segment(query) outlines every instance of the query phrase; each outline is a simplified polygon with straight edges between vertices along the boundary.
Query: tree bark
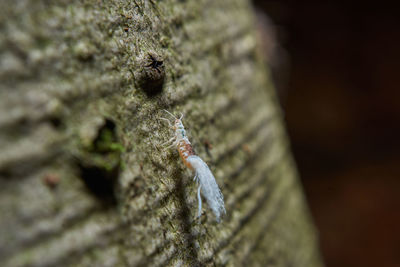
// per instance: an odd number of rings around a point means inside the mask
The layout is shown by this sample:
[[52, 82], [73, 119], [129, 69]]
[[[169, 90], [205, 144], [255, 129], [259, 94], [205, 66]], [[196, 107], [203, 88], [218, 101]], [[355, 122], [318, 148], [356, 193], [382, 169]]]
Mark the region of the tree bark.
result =
[[[246, 0], [207, 1], [203, 0], [173, 1], [87, 1], [3, 0], [0, 5], [0, 225], [0, 266], [321, 266], [315, 234], [296, 173], [273, 87], [258, 52], [252, 8]], [[163, 108], [178, 115], [184, 113], [183, 122], [196, 153], [208, 163], [224, 195], [227, 214], [219, 224], [215, 222], [211, 210], [204, 204], [201, 220], [195, 220], [197, 209], [196, 185], [192, 180], [193, 174], [183, 166], [176, 149], [164, 149], [161, 144], [171, 138], [173, 133], [166, 123], [158, 118], [167, 116]]]

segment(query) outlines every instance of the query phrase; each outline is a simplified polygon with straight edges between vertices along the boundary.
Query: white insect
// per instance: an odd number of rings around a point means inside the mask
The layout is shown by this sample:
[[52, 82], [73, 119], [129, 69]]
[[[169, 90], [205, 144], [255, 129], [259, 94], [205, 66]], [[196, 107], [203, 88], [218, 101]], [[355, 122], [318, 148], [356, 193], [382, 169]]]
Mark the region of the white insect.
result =
[[223, 196], [218, 186], [212, 173], [207, 165], [200, 157], [195, 154], [190, 142], [186, 136], [186, 132], [182, 123], [183, 114], [179, 119], [166, 110], [165, 111], [175, 119], [174, 124], [172, 124], [167, 118], [160, 118], [167, 121], [169, 125], [175, 132], [175, 136], [165, 143], [163, 145], [173, 142], [169, 147], [173, 146], [177, 146], [178, 151], [183, 162], [188, 168], [195, 171], [194, 181], [198, 182], [198, 217], [201, 217], [202, 202], [200, 194], [202, 194], [206, 199], [209, 206], [212, 210], [218, 222], [219, 222], [222, 215], [226, 214], [226, 209], [225, 211]]

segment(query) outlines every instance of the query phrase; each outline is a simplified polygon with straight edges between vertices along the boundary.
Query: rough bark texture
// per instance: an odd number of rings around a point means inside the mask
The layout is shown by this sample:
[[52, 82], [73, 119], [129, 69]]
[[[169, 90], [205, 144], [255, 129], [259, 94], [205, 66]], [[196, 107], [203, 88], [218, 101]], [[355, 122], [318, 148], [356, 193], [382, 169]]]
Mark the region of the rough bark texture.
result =
[[[320, 266], [315, 236], [291, 157], [279, 109], [266, 71], [258, 58], [251, 7], [246, 0], [206, 1], [94, 1], [2, 0], [0, 10], [0, 266], [7, 266], [208, 266]], [[184, 114], [184, 122], [195, 150], [209, 164], [225, 197], [227, 215], [219, 225], [206, 205], [199, 223], [195, 219], [197, 206], [196, 189], [192, 174], [184, 168], [176, 150], [165, 150], [159, 145], [172, 137], [172, 131], [158, 118], [167, 116], [161, 109]]]

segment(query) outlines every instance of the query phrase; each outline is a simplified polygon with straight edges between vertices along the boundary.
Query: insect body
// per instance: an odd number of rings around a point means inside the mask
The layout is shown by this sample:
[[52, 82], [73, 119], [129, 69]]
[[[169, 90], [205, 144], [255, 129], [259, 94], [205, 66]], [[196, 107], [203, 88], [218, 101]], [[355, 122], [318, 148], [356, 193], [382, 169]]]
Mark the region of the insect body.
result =
[[194, 180], [198, 183], [198, 191], [197, 195], [198, 199], [198, 218], [201, 214], [202, 203], [200, 193], [206, 198], [208, 204], [216, 217], [216, 220], [219, 222], [222, 215], [226, 213], [224, 205], [223, 196], [218, 186], [212, 173], [207, 165], [200, 157], [195, 154], [190, 142], [186, 136], [186, 132], [182, 123], [182, 115], [179, 119], [169, 112], [164, 110], [169, 114], [174, 117], [175, 120], [173, 126], [168, 119], [162, 118], [160, 119], [166, 120], [175, 132], [175, 136], [165, 143], [173, 142], [171, 146], [177, 146], [181, 158], [183, 162], [187, 167], [195, 172]]

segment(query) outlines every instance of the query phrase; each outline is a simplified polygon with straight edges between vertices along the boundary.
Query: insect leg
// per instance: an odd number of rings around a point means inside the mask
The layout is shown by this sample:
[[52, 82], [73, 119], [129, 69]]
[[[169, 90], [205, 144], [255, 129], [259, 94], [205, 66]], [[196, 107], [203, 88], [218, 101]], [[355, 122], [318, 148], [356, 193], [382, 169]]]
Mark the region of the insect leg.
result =
[[164, 147], [164, 149], [168, 149], [172, 147], [177, 145], [176, 139], [175, 142], [174, 142], [170, 145], [166, 147]]
[[176, 141], [174, 140], [177, 138], [173, 137], [171, 139], [161, 144], [161, 146], [164, 146], [172, 142], [172, 141]]
[[170, 121], [171, 120], [165, 119], [167, 118], [160, 117], [159, 119], [167, 121], [169, 126], [172, 127], [173, 127], [173, 126]]

